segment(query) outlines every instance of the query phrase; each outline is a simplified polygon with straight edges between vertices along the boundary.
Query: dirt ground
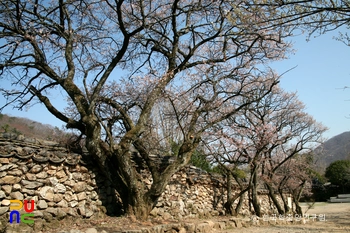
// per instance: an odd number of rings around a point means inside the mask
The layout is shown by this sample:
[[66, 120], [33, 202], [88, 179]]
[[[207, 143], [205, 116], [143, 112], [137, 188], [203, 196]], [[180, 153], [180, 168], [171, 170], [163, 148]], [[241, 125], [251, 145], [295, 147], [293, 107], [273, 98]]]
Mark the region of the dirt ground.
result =
[[[330, 233], [328, 232], [341, 233], [350, 232], [350, 203], [329, 203], [319, 202], [321, 203], [316, 203], [308, 210], [309, 205], [303, 203], [303, 209], [309, 216], [309, 221], [304, 223], [297, 224], [285, 225], [254, 226], [246, 228], [239, 228], [222, 231], [219, 233], [229, 233], [233, 232], [250, 233], [315, 233]], [[275, 216], [266, 216], [266, 218], [272, 218]], [[277, 216], [276, 222], [279, 221]], [[316, 214], [317, 218], [314, 218]]]
[[[350, 203], [321, 203], [315, 203], [310, 209], [310, 205], [305, 203], [303, 206], [304, 213], [309, 215], [309, 219], [304, 224], [300, 218], [300, 222], [291, 224], [282, 224], [282, 220], [279, 219], [279, 216], [265, 216], [265, 218], [259, 220], [259, 225], [246, 227], [234, 228], [221, 231], [213, 228], [213, 232], [218, 233], [233, 233], [233, 232], [248, 233], [327, 233], [331, 232], [338, 233], [350, 232]], [[122, 232], [126, 228], [132, 230], [132, 229], [136, 230], [145, 227], [149, 227], [161, 224], [168, 224], [174, 222], [157, 221], [153, 220], [151, 221], [141, 222], [131, 218], [125, 217], [103, 217], [86, 220], [71, 220], [55, 221], [41, 225], [36, 223], [34, 227], [30, 232], [53, 233], [72, 230], [79, 230], [73, 232], [86, 232], [82, 229], [93, 227], [100, 233], [103, 229], [106, 232]], [[187, 219], [186, 222], [205, 221], [202, 219]], [[272, 225], [267, 223], [267, 219], [275, 221], [276, 224]], [[15, 229], [14, 228], [11, 232], [21, 232]], [[25, 227], [29, 227], [25, 224], [21, 224]], [[219, 218], [215, 220], [221, 220]]]

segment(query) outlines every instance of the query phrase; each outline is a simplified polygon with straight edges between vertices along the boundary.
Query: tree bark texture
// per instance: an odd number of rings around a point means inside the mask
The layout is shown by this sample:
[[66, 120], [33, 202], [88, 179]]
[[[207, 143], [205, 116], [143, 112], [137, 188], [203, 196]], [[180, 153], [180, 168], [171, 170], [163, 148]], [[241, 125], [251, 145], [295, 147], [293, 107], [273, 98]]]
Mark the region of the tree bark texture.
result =
[[253, 175], [252, 185], [251, 192], [251, 197], [252, 203], [256, 216], [260, 217], [262, 216], [260, 203], [259, 201], [257, 189], [258, 185], [258, 181], [257, 172], [254, 172]]
[[[269, 183], [265, 183], [267, 188], [268, 188], [269, 192], [269, 195], [274, 204], [277, 209], [279, 214], [282, 215], [286, 213], [287, 211], [285, 212], [281, 206], [278, 200], [277, 199], [275, 192], [275, 191], [272, 186]], [[281, 198], [284, 200], [284, 197]]]

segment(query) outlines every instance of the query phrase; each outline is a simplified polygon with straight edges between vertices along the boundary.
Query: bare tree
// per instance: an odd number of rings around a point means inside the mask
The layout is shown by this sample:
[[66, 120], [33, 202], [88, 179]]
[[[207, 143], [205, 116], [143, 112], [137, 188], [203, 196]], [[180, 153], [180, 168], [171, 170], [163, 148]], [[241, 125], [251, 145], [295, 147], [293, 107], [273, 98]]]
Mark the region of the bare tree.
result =
[[[297, 179], [293, 170], [285, 169], [287, 163], [290, 164], [292, 159], [302, 159], [295, 156], [299, 153], [307, 152], [317, 145], [322, 142], [322, 134], [326, 129], [305, 112], [303, 104], [299, 101], [294, 93], [286, 93], [276, 86], [273, 90], [258, 101], [251, 104], [245, 108], [241, 108], [241, 114], [229, 118], [218, 127], [216, 133], [211, 135], [210, 146], [216, 148], [216, 161], [232, 173], [238, 168], [247, 167], [249, 171], [248, 181], [238, 196], [228, 198], [228, 208], [232, 208], [229, 204], [233, 205], [233, 200], [246, 191], [250, 191], [251, 201], [256, 215], [261, 216], [262, 214], [258, 197], [258, 186], [262, 187], [266, 186], [272, 199], [280, 214], [284, 214], [284, 211], [275, 195], [279, 183], [284, 176], [291, 179]], [[281, 175], [283, 169], [285, 176]], [[305, 185], [306, 178], [302, 181]]]
[[332, 0], [328, 1], [320, 0], [307, 0], [273, 1], [269, 2], [257, 0], [242, 3], [245, 7], [249, 7], [254, 9], [258, 8], [263, 8], [267, 11], [277, 13], [271, 18], [265, 20], [273, 23], [268, 25], [268, 26], [279, 24], [284, 24], [291, 28], [302, 30], [309, 33], [309, 35], [316, 34], [323, 34], [327, 32], [335, 30], [341, 27], [349, 27], [350, 17], [350, 3], [346, 0]]
[[[249, 2], [215, 1], [143, 1], [139, 0], [91, 1], [64, 1], [49, 2], [42, 0], [31, 1], [5, 0], [0, 2], [0, 50], [2, 55], [0, 59], [1, 78], [11, 79], [14, 89], [0, 89], [8, 101], [5, 106], [12, 105], [20, 109], [36, 102], [42, 103], [51, 114], [66, 123], [68, 128], [77, 129], [85, 138], [85, 145], [99, 168], [114, 185], [120, 195], [125, 213], [145, 219], [156, 203], [172, 174], [188, 163], [193, 152], [201, 140], [203, 134], [220, 122], [234, 115], [243, 108], [259, 100], [269, 93], [279, 80], [268, 78], [262, 73], [267, 62], [283, 58], [290, 46], [282, 40], [290, 34], [290, 27], [277, 23], [279, 11], [245, 7]], [[169, 152], [168, 138], [178, 141], [179, 149], [174, 155], [175, 160], [160, 170], [151, 158], [152, 153], [165, 153]], [[154, 182], [150, 188], [144, 184], [138, 171], [134, 168], [131, 155], [135, 150], [139, 153], [151, 174]], [[50, 94], [56, 89], [69, 101], [67, 110], [58, 109], [53, 103]], [[175, 133], [171, 135], [170, 122], [174, 122]], [[163, 124], [164, 128], [156, 128], [156, 124]]]
[[287, 213], [291, 211], [291, 206], [288, 205], [287, 195], [292, 197], [296, 207], [295, 212], [300, 215], [303, 215], [302, 209], [299, 203], [300, 198], [304, 195], [305, 196], [311, 196], [310, 188], [312, 181], [312, 166], [313, 156], [310, 152], [310, 154], [296, 154], [293, 158], [288, 160], [285, 164], [281, 166], [271, 179], [268, 182], [270, 186], [274, 186], [273, 190], [277, 190], [280, 195], [281, 199], [283, 203], [284, 213]]

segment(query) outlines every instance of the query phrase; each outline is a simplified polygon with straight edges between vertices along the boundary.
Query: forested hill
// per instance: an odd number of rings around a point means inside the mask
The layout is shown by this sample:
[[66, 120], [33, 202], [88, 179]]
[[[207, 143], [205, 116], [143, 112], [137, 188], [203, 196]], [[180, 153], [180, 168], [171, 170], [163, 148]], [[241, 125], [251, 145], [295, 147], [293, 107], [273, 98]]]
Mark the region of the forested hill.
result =
[[5, 133], [3, 132], [10, 133], [21, 134], [28, 137], [41, 139], [46, 140], [54, 140], [56, 141], [67, 135], [67, 132], [60, 129], [47, 124], [43, 124], [26, 118], [10, 116], [5, 114], [0, 114], [0, 132]]
[[350, 159], [350, 131], [346, 132], [345, 132], [333, 137], [325, 142], [322, 146], [318, 147], [315, 151], [316, 157], [316, 164], [321, 167], [325, 168], [331, 163], [338, 160]]

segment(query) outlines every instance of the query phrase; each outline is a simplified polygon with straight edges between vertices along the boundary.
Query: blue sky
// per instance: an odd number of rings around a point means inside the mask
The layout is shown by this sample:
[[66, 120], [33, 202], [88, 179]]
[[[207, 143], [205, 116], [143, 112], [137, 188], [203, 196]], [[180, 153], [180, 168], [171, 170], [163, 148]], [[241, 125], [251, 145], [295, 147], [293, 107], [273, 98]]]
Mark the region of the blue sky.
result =
[[[329, 138], [346, 131], [350, 131], [350, 89], [344, 89], [345, 85], [350, 87], [350, 47], [340, 42], [333, 39], [337, 32], [333, 32], [316, 38], [312, 38], [308, 43], [305, 36], [293, 37], [295, 51], [295, 55], [290, 55], [290, 59], [273, 63], [272, 66], [277, 72], [282, 73], [296, 66], [296, 68], [283, 75], [281, 86], [288, 91], [297, 91], [299, 98], [306, 106], [306, 111], [318, 121], [322, 123], [330, 129], [323, 136]], [[19, 111], [10, 107], [5, 108], [2, 113], [11, 115], [24, 117], [47, 124], [51, 124], [60, 128], [64, 125], [44, 109], [45, 108], [38, 104], [25, 111]], [[59, 94], [52, 96], [57, 103], [64, 103]], [[4, 104], [4, 99], [0, 96], [0, 105]]]
[[322, 123], [330, 129], [323, 135], [328, 139], [343, 132], [350, 131], [350, 89], [343, 88], [350, 85], [350, 47], [341, 42], [334, 39], [333, 37], [338, 35], [338, 32], [332, 32], [321, 36], [314, 38], [307, 42], [305, 36], [299, 36], [292, 39], [294, 43], [294, 48], [297, 50], [294, 55], [290, 55], [290, 59], [275, 63], [271, 66], [279, 73], [282, 73], [296, 66], [298, 66], [281, 77], [281, 87], [288, 91], [296, 91], [300, 99], [306, 106], [306, 111], [318, 121]]

